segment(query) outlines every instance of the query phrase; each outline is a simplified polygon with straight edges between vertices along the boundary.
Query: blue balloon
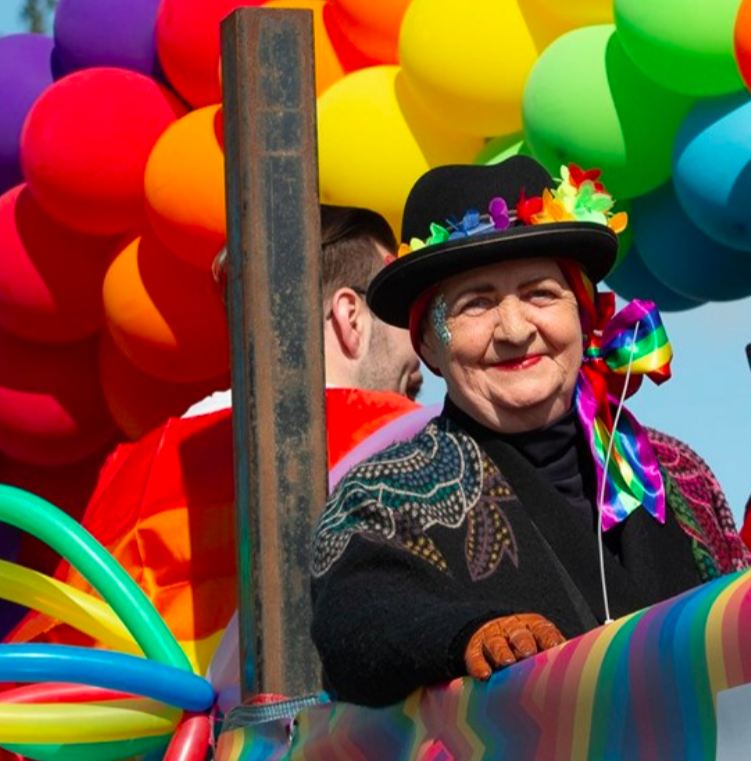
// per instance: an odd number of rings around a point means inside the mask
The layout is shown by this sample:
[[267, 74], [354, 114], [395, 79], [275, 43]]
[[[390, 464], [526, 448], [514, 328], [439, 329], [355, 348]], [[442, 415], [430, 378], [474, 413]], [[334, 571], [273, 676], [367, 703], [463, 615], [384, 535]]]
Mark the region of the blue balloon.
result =
[[50, 681], [82, 684], [118, 690], [153, 699], [188, 711], [203, 711], [213, 706], [215, 695], [214, 690], [210, 683], [202, 677], [168, 665], [127, 654], [73, 646], [34, 644], [0, 644], [0, 679], [9, 682], [39, 682]]
[[707, 235], [727, 246], [751, 252], [751, 103], [750, 94], [746, 91], [718, 98], [699, 101], [691, 110], [682, 125], [675, 142], [673, 161], [673, 179], [677, 195], [688, 217]]
[[707, 236], [694, 225], [676, 196], [673, 184], [669, 182], [655, 191], [632, 200], [632, 222], [635, 245], [644, 264], [657, 279], [670, 289], [686, 297], [706, 301], [724, 301], [743, 298], [751, 294], [751, 253], [726, 246]]
[[625, 300], [629, 301], [635, 298], [654, 301], [661, 311], [682, 311], [700, 306], [704, 302], [684, 297], [665, 286], [649, 271], [642, 260], [636, 247], [634, 245], [621, 262], [605, 279], [605, 284]]
[[53, 43], [50, 38], [37, 34], [16, 34], [0, 37], [0, 194], [23, 181], [19, 155], [20, 137], [23, 124], [30, 109], [41, 93], [53, 83]]

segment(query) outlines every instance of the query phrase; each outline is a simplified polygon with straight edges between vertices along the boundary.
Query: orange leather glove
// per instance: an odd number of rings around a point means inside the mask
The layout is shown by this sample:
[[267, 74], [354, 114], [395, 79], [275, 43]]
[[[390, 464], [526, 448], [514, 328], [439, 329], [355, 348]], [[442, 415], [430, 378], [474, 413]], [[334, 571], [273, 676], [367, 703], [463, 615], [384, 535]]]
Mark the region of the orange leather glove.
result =
[[542, 616], [528, 613], [507, 616], [491, 620], [480, 627], [472, 636], [465, 650], [464, 657], [468, 675], [481, 680], [487, 680], [493, 672], [506, 667], [520, 660], [563, 643], [565, 639], [553, 623]]

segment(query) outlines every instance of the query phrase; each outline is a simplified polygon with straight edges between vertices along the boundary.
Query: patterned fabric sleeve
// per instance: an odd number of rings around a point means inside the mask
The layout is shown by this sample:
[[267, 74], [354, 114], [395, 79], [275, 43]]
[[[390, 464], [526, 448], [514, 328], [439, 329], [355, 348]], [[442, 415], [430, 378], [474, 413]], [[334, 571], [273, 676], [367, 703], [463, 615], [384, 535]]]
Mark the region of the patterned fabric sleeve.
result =
[[678, 509], [677, 516], [682, 527], [696, 544], [695, 551], [708, 556], [716, 569], [716, 574], [709, 572], [709, 576], [728, 573], [751, 566], [751, 554], [739, 535], [727, 500], [715, 476], [701, 457], [684, 443], [670, 436], [652, 429], [646, 429], [659, 461], [680, 493], [686, 509]]

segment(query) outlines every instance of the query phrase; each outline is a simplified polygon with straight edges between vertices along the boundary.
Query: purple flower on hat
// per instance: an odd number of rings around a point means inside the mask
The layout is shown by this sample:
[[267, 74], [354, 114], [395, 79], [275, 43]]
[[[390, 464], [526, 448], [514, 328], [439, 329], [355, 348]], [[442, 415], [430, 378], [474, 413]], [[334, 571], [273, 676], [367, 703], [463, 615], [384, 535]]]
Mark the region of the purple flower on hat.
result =
[[502, 198], [500, 197], [495, 197], [490, 201], [489, 208], [489, 213], [494, 223], [495, 229], [501, 231], [507, 229], [510, 224], [510, 219], [507, 202]]

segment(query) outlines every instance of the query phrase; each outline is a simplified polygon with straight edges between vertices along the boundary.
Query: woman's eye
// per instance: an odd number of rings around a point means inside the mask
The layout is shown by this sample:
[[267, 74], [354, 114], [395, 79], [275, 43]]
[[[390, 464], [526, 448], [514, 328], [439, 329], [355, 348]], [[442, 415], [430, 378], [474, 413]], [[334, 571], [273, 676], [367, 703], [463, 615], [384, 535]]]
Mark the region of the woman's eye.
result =
[[556, 295], [552, 289], [542, 288], [532, 290], [526, 294], [526, 298], [531, 301], [536, 302], [551, 301], [555, 299]]
[[493, 308], [493, 302], [488, 297], [476, 297], [466, 301], [459, 305], [458, 314], [465, 314], [471, 316], [482, 314], [488, 310]]

